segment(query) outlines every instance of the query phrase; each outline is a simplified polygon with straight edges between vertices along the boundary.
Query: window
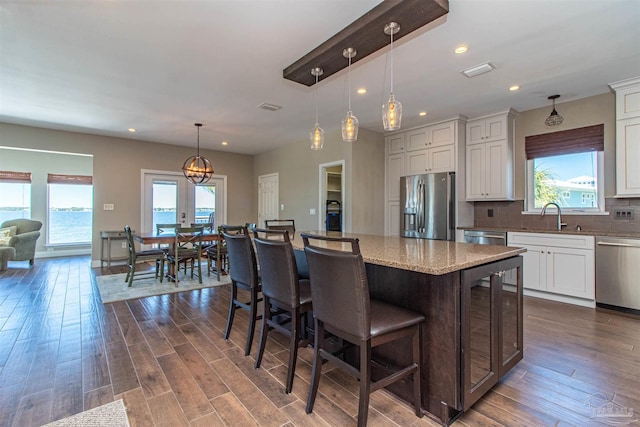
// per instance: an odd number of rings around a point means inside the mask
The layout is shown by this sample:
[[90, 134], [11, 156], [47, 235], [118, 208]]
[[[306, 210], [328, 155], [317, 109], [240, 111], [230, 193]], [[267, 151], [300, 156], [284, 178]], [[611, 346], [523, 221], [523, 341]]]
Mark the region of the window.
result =
[[546, 203], [555, 202], [566, 212], [583, 212], [592, 214], [604, 210], [604, 192], [602, 167], [604, 143], [603, 134], [603, 124], [589, 127], [534, 136], [525, 138], [525, 149], [528, 161], [528, 186], [527, 211], [539, 212]]
[[0, 223], [12, 219], [31, 219], [31, 173], [23, 172], [0, 171], [0, 193], [3, 197], [0, 197]]
[[77, 244], [90, 244], [92, 239], [92, 216], [93, 196], [92, 177], [69, 175], [60, 175], [48, 174], [48, 223], [47, 244], [52, 245]]
[[218, 227], [215, 223], [216, 190], [216, 184], [212, 185], [199, 185], [195, 186], [195, 222], [198, 223], [210, 222], [214, 223], [214, 227]]

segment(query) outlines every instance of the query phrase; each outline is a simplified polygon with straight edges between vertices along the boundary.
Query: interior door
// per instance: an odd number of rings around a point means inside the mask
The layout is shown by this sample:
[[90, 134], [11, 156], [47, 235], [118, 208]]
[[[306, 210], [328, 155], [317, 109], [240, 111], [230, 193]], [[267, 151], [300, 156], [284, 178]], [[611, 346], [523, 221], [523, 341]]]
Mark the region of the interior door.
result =
[[258, 227], [264, 227], [265, 225], [264, 221], [271, 219], [279, 219], [279, 213], [278, 209], [279, 199], [279, 175], [277, 174], [272, 174], [259, 176], [258, 189]]

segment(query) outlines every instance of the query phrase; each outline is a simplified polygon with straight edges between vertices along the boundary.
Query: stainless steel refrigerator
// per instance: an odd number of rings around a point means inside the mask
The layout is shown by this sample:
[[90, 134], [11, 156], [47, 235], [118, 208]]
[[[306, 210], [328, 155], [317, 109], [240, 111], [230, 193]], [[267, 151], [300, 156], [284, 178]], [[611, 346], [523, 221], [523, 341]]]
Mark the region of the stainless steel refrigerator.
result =
[[440, 173], [417, 175], [401, 177], [401, 197], [400, 201], [401, 217], [400, 232], [401, 236], [419, 238], [455, 241], [455, 173], [451, 172]]

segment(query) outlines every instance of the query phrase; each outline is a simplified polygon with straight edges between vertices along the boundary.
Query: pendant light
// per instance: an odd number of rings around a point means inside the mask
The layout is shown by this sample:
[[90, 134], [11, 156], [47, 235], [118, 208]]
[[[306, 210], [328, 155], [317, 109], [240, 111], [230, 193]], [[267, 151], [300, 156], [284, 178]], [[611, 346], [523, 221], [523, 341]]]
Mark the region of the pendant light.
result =
[[348, 111], [346, 117], [342, 121], [342, 137], [344, 142], [353, 142], [357, 141], [358, 129], [359, 123], [357, 118], [352, 114], [351, 107], [351, 80], [350, 73], [351, 59], [356, 56], [357, 52], [355, 48], [348, 48], [343, 50], [343, 56], [348, 58]]
[[314, 128], [310, 132], [311, 150], [319, 150], [323, 148], [324, 138], [324, 130], [319, 127], [318, 118], [318, 77], [323, 74], [323, 69], [316, 67], [311, 70], [311, 74], [315, 76], [316, 80], [315, 89], [315, 98], [316, 116], [316, 120]]
[[200, 123], [193, 124], [197, 127], [197, 151], [196, 156], [189, 157], [184, 163], [182, 168], [185, 178], [190, 182], [195, 185], [201, 184], [209, 181], [214, 171], [211, 162], [204, 157], [201, 157], [199, 151], [199, 133], [200, 129], [203, 125]]
[[549, 117], [546, 118], [545, 123], [546, 126], [551, 127], [559, 125], [563, 123], [564, 118], [560, 115], [557, 112], [555, 108], [555, 100], [561, 96], [559, 95], [552, 95], [547, 98], [553, 101], [553, 109], [549, 116]]
[[402, 106], [400, 102], [395, 100], [393, 89], [393, 35], [398, 33], [400, 29], [400, 25], [394, 21], [384, 26], [384, 33], [390, 35], [391, 41], [390, 45], [391, 71], [391, 77], [390, 96], [386, 105], [382, 105], [383, 112], [382, 116], [383, 120], [383, 126], [385, 131], [392, 131], [400, 129], [401, 125], [402, 111]]

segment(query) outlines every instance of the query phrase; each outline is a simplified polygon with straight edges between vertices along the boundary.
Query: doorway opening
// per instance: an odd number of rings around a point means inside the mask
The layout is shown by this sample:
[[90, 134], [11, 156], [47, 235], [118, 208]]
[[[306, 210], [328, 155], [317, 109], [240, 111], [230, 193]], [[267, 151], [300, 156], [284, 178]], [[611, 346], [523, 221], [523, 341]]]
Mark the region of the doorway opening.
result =
[[345, 231], [345, 223], [346, 211], [344, 202], [345, 198], [345, 160], [319, 164], [319, 192], [318, 225], [320, 230], [337, 231]]

